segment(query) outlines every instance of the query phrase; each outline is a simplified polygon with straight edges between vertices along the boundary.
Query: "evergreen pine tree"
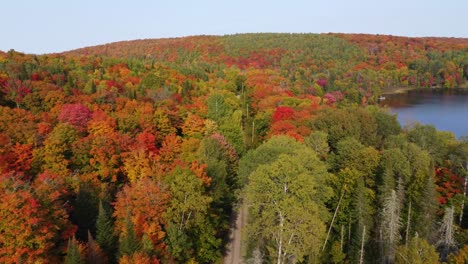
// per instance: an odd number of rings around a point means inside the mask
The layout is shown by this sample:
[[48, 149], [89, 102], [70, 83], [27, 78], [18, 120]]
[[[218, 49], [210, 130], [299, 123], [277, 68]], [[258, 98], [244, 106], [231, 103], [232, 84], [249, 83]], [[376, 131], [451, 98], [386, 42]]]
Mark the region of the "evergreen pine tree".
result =
[[438, 206], [436, 198], [437, 194], [436, 187], [433, 176], [428, 177], [423, 188], [422, 192], [422, 196], [414, 201], [414, 216], [412, 216], [414, 225], [413, 230], [418, 233], [420, 237], [429, 241], [433, 241], [436, 229], [436, 222], [435, 218], [438, 208]]
[[68, 242], [67, 253], [64, 263], [67, 264], [83, 264], [84, 262], [79, 250], [77, 241], [76, 240], [74, 236], [71, 240], [70, 238]]
[[147, 234], [144, 234], [142, 238], [141, 245], [141, 249], [147, 256], [151, 256], [155, 255], [155, 252], [153, 243], [150, 238], [149, 238]]
[[367, 242], [369, 238], [369, 232], [364, 232], [365, 226], [368, 230], [373, 224], [373, 210], [371, 197], [375, 195], [374, 194], [371, 189], [367, 188], [365, 185], [363, 177], [359, 177], [356, 182], [355, 190], [351, 202], [351, 212], [350, 241], [351, 242], [348, 248], [348, 256], [350, 260], [354, 263], [358, 263], [361, 257], [361, 251], [362, 245], [366, 246]]
[[119, 252], [119, 257], [125, 256], [126, 255], [131, 256], [141, 248], [140, 243], [136, 235], [133, 224], [130, 217], [130, 212], [128, 212], [125, 221], [126, 225], [125, 232], [120, 235]]
[[110, 216], [106, 211], [103, 206], [102, 201], [99, 201], [99, 208], [98, 215], [96, 223], [96, 241], [100, 246], [107, 254], [110, 260], [112, 257], [114, 251], [115, 253], [115, 247], [117, 240], [113, 230], [113, 225], [112, 220]]
[[88, 238], [87, 233], [89, 229], [94, 235], [95, 228], [96, 218], [98, 214], [97, 206], [98, 204], [98, 200], [94, 192], [94, 191], [88, 183], [81, 183], [80, 186], [79, 191], [76, 198], [73, 203], [73, 207], [74, 209], [71, 216], [72, 221], [79, 227], [76, 233], [76, 238], [80, 241], [84, 241]]

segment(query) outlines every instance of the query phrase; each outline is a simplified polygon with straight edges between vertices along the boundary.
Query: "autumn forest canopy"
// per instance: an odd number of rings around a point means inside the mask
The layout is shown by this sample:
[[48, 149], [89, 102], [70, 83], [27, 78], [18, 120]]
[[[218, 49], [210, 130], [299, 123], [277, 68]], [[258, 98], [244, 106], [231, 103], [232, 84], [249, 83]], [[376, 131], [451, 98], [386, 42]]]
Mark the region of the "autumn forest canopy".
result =
[[468, 208], [466, 196], [468, 161], [468, 139], [421, 124], [401, 128], [395, 115], [377, 104], [380, 94], [400, 88], [468, 88], [468, 38], [413, 38], [378, 35], [341, 34], [279, 34], [265, 33], [127, 41], [80, 49], [58, 54], [33, 55], [14, 51], [0, 52], [0, 263], [221, 263], [228, 252], [229, 231], [236, 214], [245, 209], [247, 220], [242, 232], [242, 254], [244, 263], [466, 263], [468, 259]]

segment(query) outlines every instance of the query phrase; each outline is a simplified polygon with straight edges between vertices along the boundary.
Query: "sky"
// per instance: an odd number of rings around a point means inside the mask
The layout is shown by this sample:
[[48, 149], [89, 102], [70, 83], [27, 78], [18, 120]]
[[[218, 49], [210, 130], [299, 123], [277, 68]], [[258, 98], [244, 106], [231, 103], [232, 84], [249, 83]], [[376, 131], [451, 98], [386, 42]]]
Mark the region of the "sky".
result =
[[91, 46], [124, 40], [177, 37], [196, 35], [220, 35], [240, 33], [273, 32], [304, 33], [362, 33], [407, 36], [468, 37], [468, 0], [280, 0], [164, 0], [41, 0], [2, 0], [0, 20], [1, 35], [0, 42], [0, 50], [7, 51], [11, 49], [22, 52], [39, 54], [66, 51], [82, 47]]

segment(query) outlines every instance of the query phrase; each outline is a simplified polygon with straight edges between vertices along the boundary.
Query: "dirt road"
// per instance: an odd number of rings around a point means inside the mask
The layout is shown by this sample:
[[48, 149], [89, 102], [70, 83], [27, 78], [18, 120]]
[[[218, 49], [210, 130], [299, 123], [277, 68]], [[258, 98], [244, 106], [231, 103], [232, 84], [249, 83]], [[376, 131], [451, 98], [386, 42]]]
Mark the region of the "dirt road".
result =
[[231, 227], [229, 239], [229, 242], [227, 246], [227, 250], [226, 255], [224, 259], [224, 264], [238, 264], [243, 263], [242, 248], [241, 244], [242, 240], [241, 233], [242, 235], [242, 230], [246, 223], [246, 207], [243, 203], [238, 210], [233, 215], [231, 219]]

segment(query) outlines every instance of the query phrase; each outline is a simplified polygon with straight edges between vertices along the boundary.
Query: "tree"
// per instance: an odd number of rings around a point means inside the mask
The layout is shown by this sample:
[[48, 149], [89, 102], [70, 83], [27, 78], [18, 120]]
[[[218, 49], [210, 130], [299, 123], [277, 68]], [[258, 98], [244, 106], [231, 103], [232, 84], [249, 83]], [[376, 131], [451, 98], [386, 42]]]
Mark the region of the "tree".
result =
[[67, 123], [73, 126], [79, 131], [85, 131], [87, 127], [87, 123], [91, 117], [91, 111], [87, 107], [80, 103], [75, 104], [69, 104], [63, 105], [60, 113], [58, 117], [59, 121], [64, 122], [62, 123]]
[[176, 132], [176, 128], [175, 127], [171, 122], [168, 115], [165, 111], [161, 109], [157, 109], [154, 113], [152, 122], [157, 129], [157, 130], [160, 134], [162, 140], [165, 136], [166, 136], [170, 135]]
[[331, 246], [330, 254], [332, 263], [339, 264], [339, 263], [343, 263], [346, 256], [346, 255], [342, 250], [339, 242], [338, 241], [334, 241]]
[[68, 240], [67, 254], [64, 262], [66, 263], [64, 264], [83, 264], [84, 262], [84, 260], [79, 249], [78, 243], [74, 237]]
[[127, 177], [130, 182], [134, 182], [141, 178], [156, 176], [156, 157], [145, 149], [141, 147], [137, 147], [126, 154], [126, 158], [124, 160], [124, 169], [127, 175]]
[[164, 214], [170, 197], [166, 186], [150, 178], [143, 178], [129, 185], [125, 185], [121, 191], [117, 194], [114, 206], [115, 210], [113, 214], [115, 218], [115, 232], [125, 234], [131, 225], [138, 240], [141, 240], [145, 233], [150, 238], [156, 250], [160, 250], [165, 248], [164, 238], [166, 234], [163, 227], [165, 223]]
[[411, 172], [410, 164], [407, 158], [403, 153], [401, 149], [397, 148], [390, 148], [382, 151], [381, 156], [379, 167], [379, 173], [378, 173], [380, 177], [379, 182], [379, 192], [382, 197], [382, 199], [391, 193], [391, 190], [395, 189], [398, 181], [400, 180], [404, 183], [410, 180]]
[[395, 191], [396, 190], [392, 190], [390, 196], [386, 197], [384, 202], [383, 207], [381, 214], [382, 221], [381, 228], [386, 246], [386, 251], [385, 258], [387, 263], [394, 263], [394, 248], [400, 237], [399, 229], [401, 228], [401, 220], [400, 215], [401, 211], [400, 206], [400, 202]]
[[321, 112], [314, 121], [313, 126], [316, 130], [320, 130], [326, 132], [328, 135], [329, 144], [332, 149], [336, 149], [336, 144], [341, 140], [347, 137], [352, 137], [358, 140], [360, 135], [361, 130], [359, 121], [356, 116], [351, 113], [351, 109], [333, 109], [333, 111], [330, 109]]
[[71, 220], [79, 227], [75, 235], [80, 241], [86, 241], [88, 236], [89, 231], [95, 232], [95, 226], [96, 220], [98, 213], [98, 200], [96, 196], [96, 191], [91, 187], [89, 183], [81, 183], [76, 197], [73, 202], [73, 211], [71, 215]]
[[90, 170], [94, 173], [96, 173], [100, 181], [107, 182], [116, 182], [122, 169], [122, 158], [121, 154], [127, 150], [129, 140], [127, 136], [119, 134], [115, 129], [116, 127], [115, 120], [109, 116], [102, 110], [94, 109], [91, 120], [88, 123], [88, 129], [89, 135], [85, 138], [87, 146], [89, 143], [89, 160]]
[[2, 202], [0, 205], [0, 262], [9, 263], [38, 260], [45, 259], [54, 246], [54, 238], [55, 234], [52, 231], [53, 223], [50, 222], [47, 216], [48, 212], [46, 208], [42, 208], [41, 201], [36, 198], [30, 190], [21, 188], [14, 183], [7, 180], [2, 180], [0, 191], [0, 198]]
[[270, 241], [266, 246], [271, 257], [276, 259], [278, 264], [295, 260], [300, 261], [307, 255], [312, 257], [318, 254], [325, 235], [325, 221], [327, 217], [323, 199], [318, 199], [318, 188], [322, 188], [318, 183], [319, 177], [326, 177], [326, 171], [324, 166], [315, 155], [309, 152], [308, 163], [301, 159], [305, 155], [280, 155], [277, 160], [269, 164], [261, 165], [249, 176], [249, 183], [246, 187], [246, 196], [247, 202], [250, 207], [250, 220], [247, 228], [251, 239], [260, 243]]
[[232, 145], [235, 149], [238, 154], [243, 154], [245, 147], [241, 121], [242, 121], [242, 113], [240, 110], [236, 110], [229, 118], [225, 118], [219, 127], [220, 131]]
[[447, 147], [444, 145], [439, 133], [437, 131], [434, 126], [430, 125], [425, 125], [417, 124], [412, 127], [408, 133], [408, 137], [409, 141], [414, 143], [422, 149], [427, 151], [432, 157], [436, 162], [438, 164], [440, 164], [447, 151]]
[[127, 216], [125, 219], [125, 227], [124, 232], [121, 233], [119, 241], [119, 254], [118, 252], [119, 258], [120, 258], [124, 256], [131, 256], [138, 251], [141, 247], [140, 241], [139, 240], [136, 235], [133, 223], [132, 222], [130, 213], [128, 210]]
[[456, 249], [456, 243], [454, 237], [454, 207], [448, 207], [445, 209], [445, 213], [438, 232], [438, 238], [437, 245], [440, 252], [440, 257], [442, 261], [446, 261], [449, 254]]
[[[55, 262], [59, 261], [57, 258], [59, 245], [72, 236], [76, 229], [69, 223], [66, 208], [62, 199], [60, 191], [62, 186], [54, 181], [53, 176], [43, 173], [37, 177], [34, 183], [30, 184], [10, 179], [0, 179], [0, 228], [0, 262], [10, 263], [23, 262], [44, 261], [49, 260]], [[49, 185], [44, 184], [47, 178]], [[51, 188], [55, 185], [57, 189]]]
[[[366, 245], [370, 235], [369, 229], [373, 227], [374, 223], [375, 209], [372, 205], [374, 201], [374, 191], [365, 185], [365, 177], [359, 176], [354, 181], [356, 182], [351, 194], [349, 208], [344, 213], [348, 220], [349, 231], [348, 236], [350, 239], [350, 243], [348, 247], [348, 254], [350, 261], [363, 263], [361, 262], [364, 261]], [[360, 175], [360, 173], [356, 174]]]
[[114, 236], [114, 231], [112, 219], [109, 213], [105, 210], [103, 206], [102, 201], [99, 201], [98, 215], [96, 221], [96, 241], [100, 246], [107, 254], [109, 259], [112, 259], [115, 251], [115, 246], [117, 243], [117, 239], [115, 235]]
[[93, 238], [90, 232], [88, 231], [87, 245], [86, 250], [86, 262], [89, 263], [101, 264], [108, 263], [107, 259], [102, 251], [100, 247]]
[[439, 263], [439, 257], [437, 253], [435, 248], [422, 238], [415, 237], [410, 240], [409, 245], [403, 245], [399, 246], [396, 250], [396, 263], [398, 264], [402, 263], [423, 264], [435, 264]]
[[36, 121], [35, 123], [36, 118], [29, 112], [25, 110], [17, 108], [12, 109], [8, 107], [0, 106], [0, 131], [6, 135], [11, 139], [11, 143], [32, 144], [36, 142], [37, 138]]
[[261, 165], [270, 163], [276, 160], [280, 154], [291, 154], [300, 149], [304, 149], [305, 146], [301, 144], [294, 139], [290, 137], [286, 136], [274, 136], [254, 150], [252, 150], [245, 154], [239, 162], [239, 172], [238, 174], [241, 185], [248, 183], [248, 178], [251, 173], [256, 170], [257, 167]]
[[374, 178], [373, 176], [376, 170], [379, 163], [379, 156], [377, 151], [372, 147], [364, 147], [358, 140], [354, 138], [349, 137], [341, 140], [336, 144], [336, 148], [334, 152], [328, 161], [331, 165], [333, 171], [339, 171], [347, 168], [354, 169], [361, 173], [365, 178], [366, 183], [370, 187], [374, 187]]
[[69, 169], [70, 159], [72, 155], [72, 151], [71, 148], [72, 144], [78, 137], [76, 129], [72, 126], [64, 123], [59, 123], [53, 130], [50, 134], [48, 138], [44, 142], [44, 148], [43, 169], [60, 175], [65, 176], [69, 173]]
[[411, 229], [418, 233], [420, 237], [429, 241], [434, 232], [434, 222], [437, 210], [436, 190], [436, 186], [434, 183], [434, 171], [433, 164], [429, 155], [426, 151], [422, 150], [411, 142], [404, 151], [406, 151], [407, 158], [410, 164], [410, 170], [411, 172], [409, 180], [405, 184], [405, 196], [407, 201], [411, 201], [414, 209], [412, 213], [412, 217], [414, 220]]
[[119, 259], [119, 263], [122, 264], [158, 264], [160, 263], [158, 259], [155, 257], [153, 257], [147, 256], [145, 253], [139, 252], [136, 253], [130, 256], [128, 255], [126, 255]]
[[231, 116], [233, 110], [231, 106], [230, 105], [226, 103], [226, 99], [224, 94], [218, 93], [212, 93], [214, 94], [210, 95], [207, 101], [208, 111], [208, 118], [215, 121], [215, 122], [220, 123], [224, 117]]
[[[375, 111], [371, 111], [374, 117], [377, 124], [377, 133], [380, 137], [381, 140], [380, 145], [382, 145], [387, 138], [392, 135], [398, 135], [401, 131], [401, 127], [396, 117], [396, 115], [393, 115], [385, 111], [379, 109], [379, 110]], [[371, 109], [373, 108], [369, 108], [367, 109]]]
[[189, 259], [193, 253], [191, 253], [191, 249], [198, 237], [193, 237], [193, 230], [199, 228], [203, 225], [211, 202], [211, 198], [205, 194], [203, 182], [198, 178], [189, 170], [184, 170], [180, 168], [176, 168], [172, 174], [167, 177], [168, 186], [170, 191], [171, 199], [165, 213], [165, 217], [169, 231], [167, 239], [170, 253], [180, 261], [185, 261]]
[[324, 160], [328, 157], [328, 154], [330, 149], [328, 143], [328, 135], [326, 132], [320, 131], [313, 131], [309, 136], [304, 139], [304, 143], [313, 150], [314, 150], [321, 159]]

